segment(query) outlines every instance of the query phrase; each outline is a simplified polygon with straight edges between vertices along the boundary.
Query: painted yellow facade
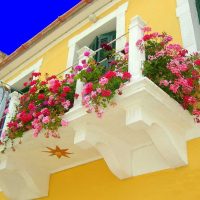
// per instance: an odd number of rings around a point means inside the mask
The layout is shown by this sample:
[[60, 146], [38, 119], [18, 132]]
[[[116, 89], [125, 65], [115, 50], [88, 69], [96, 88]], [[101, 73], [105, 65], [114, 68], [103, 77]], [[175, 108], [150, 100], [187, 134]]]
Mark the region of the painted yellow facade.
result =
[[[189, 166], [179, 168], [172, 170], [166, 170], [123, 180], [117, 179], [109, 170], [103, 160], [100, 160], [84, 165], [53, 174], [50, 180], [50, 185], [49, 196], [45, 198], [41, 198], [40, 200], [64, 200], [68, 199], [75, 200], [130, 200], [180, 200], [199, 200], [200, 198], [200, 139], [196, 139], [189, 142], [188, 143]], [[0, 200], [6, 200], [5, 196], [0, 193]]]
[[[185, 167], [178, 168], [173, 170], [166, 170], [123, 180], [120, 180], [111, 173], [103, 160], [100, 160], [76, 167], [56, 173], [51, 176], [50, 182], [49, 197], [39, 199], [42, 200], [64, 200], [68, 199], [73, 200], [154, 200], [200, 200], [200, 139], [194, 139], [188, 143], [189, 165]], [[182, 43], [180, 27], [180, 24], [176, 15], [176, 0], [129, 0], [128, 3], [128, 9], [126, 13], [126, 29], [128, 32], [128, 27], [132, 18], [136, 15], [141, 16], [153, 30], [161, 32], [165, 31], [174, 37], [175, 42]], [[68, 41], [75, 36], [88, 28], [93, 24], [88, 23], [67, 37], [34, 61], [30, 63], [25, 67], [7, 80], [10, 81], [35, 63], [41, 58], [43, 58], [43, 62], [40, 71], [44, 74], [48, 72], [50, 74], [57, 74], [66, 69], [68, 53]], [[127, 1], [121, 0], [98, 17], [99, 20], [112, 12], [121, 5]], [[2, 193], [0, 193], [0, 200], [7, 200]]]
[[64, 200], [68, 199], [77, 200], [130, 200], [200, 200], [200, 194], [200, 139], [196, 139], [188, 142], [189, 166], [179, 168], [172, 170], [166, 170], [150, 174], [140, 176], [124, 180], [117, 179], [108, 169], [104, 161], [100, 160], [78, 167], [54, 174], [51, 178], [50, 183], [50, 188], [49, 197], [45, 198], [41, 198], [41, 200]]

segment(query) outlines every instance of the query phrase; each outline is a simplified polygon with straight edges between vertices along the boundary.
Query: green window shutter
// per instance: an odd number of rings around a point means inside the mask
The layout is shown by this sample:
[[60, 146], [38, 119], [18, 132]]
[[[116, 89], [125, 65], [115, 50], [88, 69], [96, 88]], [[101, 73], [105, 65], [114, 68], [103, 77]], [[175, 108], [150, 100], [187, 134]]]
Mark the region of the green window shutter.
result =
[[199, 24], [200, 22], [200, 0], [196, 0], [196, 6], [199, 20]]
[[[103, 43], [108, 43], [115, 39], [116, 37], [116, 31], [114, 31], [100, 35], [94, 39], [92, 43], [90, 44], [89, 48], [95, 51], [96, 50], [100, 48]], [[103, 50], [102, 50], [98, 52], [97, 53], [94, 58], [95, 58], [97, 62], [99, 62], [105, 58]], [[108, 66], [108, 61], [106, 61], [102, 63], [103, 65]], [[116, 46], [116, 42], [115, 42], [111, 45], [114, 49]]]
[[[98, 48], [100, 48], [102, 44], [111, 42], [113, 40], [116, 38], [116, 31], [111, 31], [113, 32], [106, 33], [99, 36], [98, 37], [99, 45], [98, 43]], [[97, 57], [97, 61], [99, 62], [105, 58], [104, 53], [104, 52], [102, 49], [99, 53], [98, 51]], [[115, 42], [111, 45], [114, 49], [116, 45], [116, 43]], [[108, 65], [108, 61], [104, 61], [106, 62], [102, 64], [106, 64], [107, 67]]]
[[[94, 51], [96, 51], [98, 48], [98, 37], [96, 37], [90, 45], [89, 48], [93, 50]], [[94, 57], [95, 61], [97, 59], [97, 55], [95, 55]]]
[[30, 87], [31, 86], [27, 86], [25, 87], [21, 90], [19, 91], [23, 94], [29, 91]]

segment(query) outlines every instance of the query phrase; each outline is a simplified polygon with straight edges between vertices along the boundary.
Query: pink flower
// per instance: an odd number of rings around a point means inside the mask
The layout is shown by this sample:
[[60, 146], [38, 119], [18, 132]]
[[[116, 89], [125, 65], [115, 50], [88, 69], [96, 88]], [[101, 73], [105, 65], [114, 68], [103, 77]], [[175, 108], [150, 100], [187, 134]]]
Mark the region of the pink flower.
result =
[[43, 108], [41, 111], [42, 114], [45, 115], [50, 115], [50, 112], [48, 108]]
[[84, 56], [89, 57], [90, 56], [90, 52], [89, 51], [85, 51], [84, 54]]
[[99, 93], [100, 94], [102, 90], [100, 89], [102, 88], [98, 88], [96, 89], [97, 93]]
[[129, 44], [130, 43], [126, 42], [124, 50], [125, 54], [128, 54], [129, 52]]
[[93, 99], [97, 97], [97, 93], [94, 91], [92, 91], [91, 94], [91, 96]]
[[33, 134], [33, 135], [34, 138], [38, 137], [39, 131], [38, 129], [34, 129]]
[[1, 135], [1, 140], [4, 140], [6, 136], [6, 131], [3, 131]]
[[108, 83], [108, 79], [104, 77], [102, 77], [99, 82], [100, 85], [103, 86]]
[[42, 121], [45, 125], [46, 124], [50, 122], [50, 120], [49, 116], [45, 116], [47, 117], [43, 117]]
[[164, 85], [166, 88], [169, 84], [169, 81], [165, 80], [161, 80], [160, 83], [160, 85]]
[[86, 102], [89, 102], [90, 101], [90, 97], [91, 96], [87, 95], [82, 99]]
[[98, 118], [102, 118], [104, 111], [101, 109], [100, 108], [97, 112], [97, 116]]
[[61, 121], [61, 125], [64, 126], [68, 126], [69, 124], [70, 123], [66, 120], [62, 119]]
[[150, 32], [151, 31], [151, 27], [146, 26], [142, 28], [142, 31], [145, 32]]
[[69, 100], [68, 100], [64, 102], [62, 102], [63, 107], [67, 110], [71, 104]]
[[8, 114], [9, 113], [9, 109], [8, 108], [4, 110], [4, 114]]
[[139, 47], [141, 46], [143, 41], [141, 39], [136, 42], [136, 46]]
[[174, 93], [176, 94], [179, 88], [179, 85], [173, 84], [170, 85], [170, 90]]

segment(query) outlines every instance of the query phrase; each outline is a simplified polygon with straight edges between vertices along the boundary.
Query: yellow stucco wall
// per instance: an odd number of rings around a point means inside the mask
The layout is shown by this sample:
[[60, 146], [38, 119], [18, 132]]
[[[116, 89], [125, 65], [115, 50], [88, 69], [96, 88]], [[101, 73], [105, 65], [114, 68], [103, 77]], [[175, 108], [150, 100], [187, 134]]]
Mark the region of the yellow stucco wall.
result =
[[189, 142], [188, 143], [189, 166], [179, 168], [172, 170], [166, 170], [150, 174], [139, 176], [124, 180], [117, 179], [109, 170], [103, 160], [101, 160], [60, 172], [53, 175], [50, 180], [50, 188], [49, 197], [40, 199], [41, 200], [96, 200], [150, 200], [199, 200], [200, 198], [200, 139], [196, 139]]
[[[157, 172], [145, 175], [139, 176], [124, 180], [119, 180], [111, 173], [103, 160], [99, 160], [94, 162], [57, 173], [51, 176], [50, 183], [49, 197], [38, 199], [41, 200], [114, 200], [199, 200], [200, 198], [200, 139], [195, 139], [188, 142], [188, 149], [189, 165], [185, 167]], [[0, 200], [6, 200], [4, 196], [0, 192]]]

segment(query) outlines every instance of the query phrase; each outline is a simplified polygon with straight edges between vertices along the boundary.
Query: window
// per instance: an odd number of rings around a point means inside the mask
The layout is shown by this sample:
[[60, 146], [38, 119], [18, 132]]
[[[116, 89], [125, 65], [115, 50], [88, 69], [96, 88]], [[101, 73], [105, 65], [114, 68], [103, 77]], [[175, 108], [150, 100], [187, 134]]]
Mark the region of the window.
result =
[[21, 92], [22, 94], [28, 92], [30, 86], [24, 87], [24, 83], [29, 81], [29, 77], [30, 78], [32, 73], [35, 72], [39, 72], [39, 70], [42, 64], [43, 59], [42, 58], [33, 65], [26, 70], [21, 73], [14, 79], [8, 83], [8, 84], [12, 86], [14, 88], [10, 91], [12, 92], [16, 90], [15, 89]]
[[[106, 44], [114, 40], [115, 38], [116, 40], [116, 31], [112, 31], [112, 32], [107, 33], [97, 36], [90, 45], [89, 48], [95, 51], [96, 50], [100, 48], [102, 44], [106, 43]], [[102, 50], [98, 52], [97, 53], [95, 56], [96, 61], [99, 62], [105, 58], [104, 53]], [[115, 42], [111, 45], [114, 49], [116, 45], [116, 43]]]
[[199, 20], [199, 24], [200, 22], [200, 0], [196, 0], [196, 6]]
[[[72, 66], [80, 61], [78, 59], [79, 57], [80, 56], [76, 53], [84, 47], [88, 47], [93, 50], [95, 51], [96, 50], [100, 47], [102, 43], [108, 43], [108, 42], [125, 34], [126, 29], [125, 22], [125, 14], [128, 7], [128, 2], [126, 2], [118, 7], [115, 11], [110, 13], [104, 17], [99, 19], [97, 22], [93, 23], [90, 27], [74, 37], [73, 38], [69, 40], [68, 45], [69, 49], [68, 56], [67, 67]], [[124, 37], [119, 40], [117, 40], [113, 47], [118, 51], [122, 50], [126, 42], [126, 38]], [[102, 52], [98, 52], [95, 57], [96, 61], [100, 61], [105, 57]], [[99, 16], [99, 13], [93, 13], [98, 16]]]

